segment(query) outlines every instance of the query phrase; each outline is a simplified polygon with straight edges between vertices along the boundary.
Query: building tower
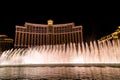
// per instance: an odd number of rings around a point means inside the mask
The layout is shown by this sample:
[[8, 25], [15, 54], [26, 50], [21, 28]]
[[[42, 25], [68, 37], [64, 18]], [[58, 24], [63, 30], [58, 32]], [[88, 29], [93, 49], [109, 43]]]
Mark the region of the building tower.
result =
[[34, 46], [45, 45], [50, 45], [63, 44], [67, 44], [72, 42], [73, 43], [78, 43], [83, 41], [82, 28], [82, 26], [75, 26], [73, 22], [72, 23], [58, 24], [53, 24], [53, 19], [52, 21], [51, 19], [47, 21], [47, 24], [41, 24], [29, 23], [27, 22], [23, 25], [25, 26], [16, 26], [15, 39], [14, 47], [17, 48], [25, 48]]
[[1, 34], [0, 35], [0, 53], [6, 50], [13, 48], [14, 43], [13, 45], [13, 39], [8, 37], [7, 35]]

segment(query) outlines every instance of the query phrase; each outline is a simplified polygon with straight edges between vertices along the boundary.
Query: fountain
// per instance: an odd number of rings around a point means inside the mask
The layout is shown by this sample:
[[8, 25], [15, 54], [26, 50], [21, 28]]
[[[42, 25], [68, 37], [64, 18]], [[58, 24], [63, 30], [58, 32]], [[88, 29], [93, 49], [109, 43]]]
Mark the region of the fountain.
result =
[[108, 64], [119, 64], [120, 62], [120, 46], [120, 42], [118, 39], [117, 41], [113, 40], [111, 43], [111, 41], [100, 43], [98, 43], [95, 41], [92, 42], [92, 40], [89, 44], [87, 43], [81, 43], [83, 44], [78, 43], [76, 48], [76, 44], [75, 43], [71, 43], [66, 45], [65, 44], [57, 45], [49, 45], [35, 46], [30, 48], [24, 49], [12, 49], [4, 51], [0, 57], [0, 66], [5, 65], [20, 65], [43, 64], [68, 64], [66, 65], [75, 64]]
[[104, 43], [99, 43], [95, 41], [91, 41], [90, 43], [81, 43], [83, 44], [78, 43], [76, 47], [76, 45], [75, 43], [71, 43], [66, 45], [65, 44], [57, 45], [50, 45], [36, 46], [29, 48], [23, 49], [25, 48], [13, 49], [7, 50], [2, 53], [0, 57], [0, 79], [10, 79], [14, 80], [18, 79], [27, 80], [32, 79], [32, 80], [36, 79], [43, 80], [120, 80], [120, 55], [120, 40], [112, 40], [114, 41], [102, 42]]

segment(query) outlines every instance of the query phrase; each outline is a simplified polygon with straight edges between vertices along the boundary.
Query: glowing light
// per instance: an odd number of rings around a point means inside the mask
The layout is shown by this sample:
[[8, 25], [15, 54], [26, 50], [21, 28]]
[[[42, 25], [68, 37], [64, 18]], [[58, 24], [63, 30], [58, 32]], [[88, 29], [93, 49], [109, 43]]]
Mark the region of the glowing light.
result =
[[48, 25], [52, 25], [53, 24], [53, 20], [49, 19], [51, 20], [48, 20]]
[[85, 63], [82, 57], [76, 57], [78, 58], [74, 58], [72, 62], [73, 63]]

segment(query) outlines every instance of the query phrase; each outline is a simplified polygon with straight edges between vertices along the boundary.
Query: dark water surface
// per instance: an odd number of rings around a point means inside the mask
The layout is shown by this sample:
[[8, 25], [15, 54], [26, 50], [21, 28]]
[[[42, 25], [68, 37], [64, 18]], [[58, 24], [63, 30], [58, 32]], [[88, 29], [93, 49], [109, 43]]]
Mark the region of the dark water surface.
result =
[[78, 67], [61, 67], [63, 66], [59, 67], [58, 66], [56, 67], [44, 67], [36, 66], [28, 67], [30, 66], [23, 67], [19, 67], [15, 66], [17, 67], [0, 67], [0, 80], [4, 80], [8, 79], [15, 80], [37, 80], [35, 79], [40, 80], [120, 80], [120, 67], [82, 67], [84, 66]]

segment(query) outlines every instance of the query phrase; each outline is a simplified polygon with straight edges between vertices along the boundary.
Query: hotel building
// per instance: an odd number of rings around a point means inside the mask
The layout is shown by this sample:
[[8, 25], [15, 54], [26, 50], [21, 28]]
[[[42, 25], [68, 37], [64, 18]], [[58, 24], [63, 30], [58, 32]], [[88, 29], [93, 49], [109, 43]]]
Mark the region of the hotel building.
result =
[[25, 22], [24, 26], [18, 26], [18, 25], [16, 26], [15, 37], [14, 47], [17, 48], [25, 48], [34, 46], [45, 45], [53, 45], [62, 44], [77, 43], [82, 42], [83, 40], [82, 26], [81, 25], [79, 26], [74, 26], [76, 25], [72, 22], [73, 23], [56, 24], [53, 24], [53, 20], [49, 20], [48, 19], [47, 24], [38, 24]]
[[0, 37], [0, 53], [6, 50], [13, 48], [14, 43], [13, 45], [13, 39], [8, 37], [7, 35], [1, 34]]
[[120, 39], [120, 26], [118, 26], [118, 28], [112, 33], [108, 35], [102, 37], [97, 41], [100, 43], [110, 41]]

